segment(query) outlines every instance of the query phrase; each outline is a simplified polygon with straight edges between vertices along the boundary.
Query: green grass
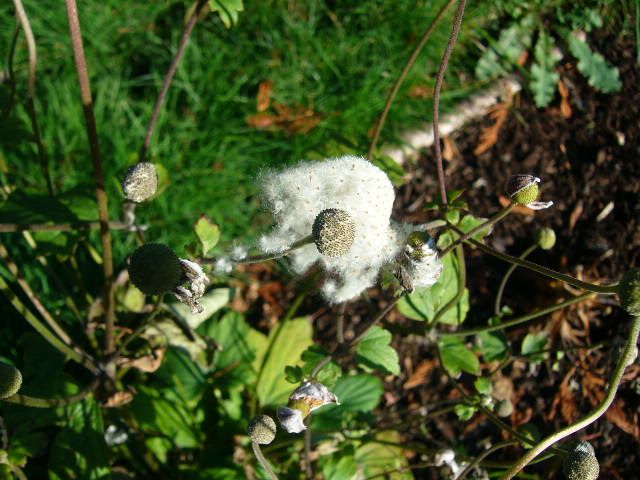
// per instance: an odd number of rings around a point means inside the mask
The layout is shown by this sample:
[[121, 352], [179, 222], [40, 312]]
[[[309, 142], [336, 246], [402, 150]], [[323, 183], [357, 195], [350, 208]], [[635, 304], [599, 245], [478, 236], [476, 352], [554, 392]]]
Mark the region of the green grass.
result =
[[[147, 238], [171, 243], [178, 250], [193, 240], [192, 225], [199, 214], [204, 212], [221, 225], [224, 240], [250, 238], [269, 218], [260, 214], [255, 178], [261, 169], [333, 154], [347, 147], [365, 154], [370, 140], [367, 134], [382, 109], [387, 92], [421, 34], [442, 3], [433, 1], [373, 2], [339, 2], [330, 9], [325, 2], [316, 0], [307, 2], [247, 1], [237, 26], [228, 30], [214, 13], [198, 24], [168, 97], [150, 151], [152, 161], [163, 164], [170, 173], [170, 187], [154, 201], [138, 209], [139, 220], [152, 225]], [[95, 101], [95, 107], [112, 217], [119, 217], [122, 203], [119, 183], [127, 167], [135, 162], [159, 87], [181, 35], [185, 11], [184, 3], [152, 1], [130, 2], [108, 0], [100, 2], [80, 2], [80, 16]], [[26, 0], [25, 4], [38, 44], [37, 110], [57, 192], [81, 186], [91, 191], [93, 179], [64, 6], [62, 2]], [[432, 102], [406, 96], [411, 85], [432, 85], [450, 28], [451, 12], [428, 44], [407, 80], [382, 135], [382, 141], [431, 117]], [[247, 125], [246, 118], [255, 112], [258, 85], [265, 80], [274, 81], [274, 100], [289, 106], [307, 105], [323, 116], [322, 122], [308, 134], [293, 135], [255, 130]], [[21, 189], [46, 191], [33, 142], [0, 145], [8, 169], [7, 180]], [[462, 41], [450, 67], [445, 104], [468, 90], [456, 75], [473, 67], [473, 60], [465, 48], [481, 15], [471, 9], [467, 14]], [[20, 37], [15, 64], [19, 94], [16, 118], [28, 133], [31, 129], [23, 105], [26, 91], [27, 57], [24, 38]], [[130, 235], [116, 234], [116, 262], [122, 262], [134, 243]], [[0, 27], [3, 60], [7, 58], [14, 23], [4, 21]], [[0, 9], [3, 18], [11, 18], [12, 6], [6, 2]]]

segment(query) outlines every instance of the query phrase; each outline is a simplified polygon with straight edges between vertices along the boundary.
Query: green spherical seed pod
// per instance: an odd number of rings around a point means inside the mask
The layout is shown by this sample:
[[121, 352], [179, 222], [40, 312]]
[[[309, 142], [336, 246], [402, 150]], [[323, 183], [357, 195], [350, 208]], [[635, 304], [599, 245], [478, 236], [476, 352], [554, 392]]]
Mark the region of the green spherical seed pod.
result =
[[12, 396], [18, 392], [22, 384], [22, 375], [20, 371], [13, 366], [1, 363], [0, 364], [0, 399], [5, 399]]
[[531, 175], [524, 175], [520, 174], [511, 176], [505, 186], [505, 191], [514, 203], [525, 206], [536, 201], [539, 195], [539, 190], [538, 185], [539, 179]]
[[599, 464], [595, 455], [589, 452], [577, 449], [573, 449], [565, 458], [563, 464], [563, 472], [567, 480], [596, 480], [599, 475]]
[[540, 248], [544, 250], [550, 250], [555, 244], [556, 240], [556, 236], [554, 230], [550, 228], [542, 228], [536, 232], [536, 240]]
[[513, 406], [512, 402], [508, 399], [503, 399], [497, 403], [496, 408], [496, 414], [500, 417], [510, 417], [513, 411]]
[[182, 268], [179, 260], [174, 251], [166, 245], [154, 243], [147, 243], [136, 250], [130, 258], [128, 268], [129, 273], [132, 283], [144, 293], [150, 295], [154, 295], [163, 293], [174, 290], [181, 282], [183, 274]]
[[270, 416], [264, 415], [258, 415], [250, 423], [248, 429], [248, 434], [253, 442], [263, 445], [270, 444], [275, 439], [276, 433], [276, 425], [274, 420]]
[[337, 209], [327, 209], [320, 212], [317, 216], [312, 227], [312, 237], [320, 253], [329, 257], [339, 257], [348, 253], [355, 239], [355, 223], [349, 214], [345, 211]]
[[627, 272], [620, 283], [618, 293], [622, 307], [630, 314], [636, 316], [640, 315], [640, 269], [632, 269]]

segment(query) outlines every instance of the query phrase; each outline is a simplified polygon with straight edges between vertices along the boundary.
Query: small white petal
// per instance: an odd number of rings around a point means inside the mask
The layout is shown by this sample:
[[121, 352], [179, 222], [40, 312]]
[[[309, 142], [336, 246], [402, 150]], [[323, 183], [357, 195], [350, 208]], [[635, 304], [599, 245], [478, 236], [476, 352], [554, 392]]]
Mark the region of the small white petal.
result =
[[548, 208], [552, 206], [553, 205], [553, 201], [545, 202], [541, 202], [537, 201], [528, 204], [525, 206], [533, 210], [540, 210]]
[[299, 433], [307, 429], [303, 422], [302, 412], [298, 410], [287, 407], [278, 407], [277, 412], [277, 416], [282, 427], [285, 430], [289, 433]]

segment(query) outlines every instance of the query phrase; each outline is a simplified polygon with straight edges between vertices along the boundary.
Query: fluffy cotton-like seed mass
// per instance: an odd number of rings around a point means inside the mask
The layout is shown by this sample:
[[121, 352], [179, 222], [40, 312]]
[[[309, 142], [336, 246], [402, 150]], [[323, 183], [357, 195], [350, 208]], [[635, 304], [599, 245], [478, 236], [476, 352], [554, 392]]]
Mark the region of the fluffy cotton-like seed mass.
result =
[[289, 255], [294, 271], [301, 274], [317, 261], [329, 272], [332, 279], [325, 284], [323, 292], [330, 302], [337, 303], [350, 300], [375, 283], [380, 267], [395, 257], [402, 245], [403, 235], [390, 225], [390, 217], [395, 195], [392, 184], [385, 173], [362, 157], [345, 156], [316, 162], [307, 162], [280, 172], [270, 172], [263, 175], [263, 188], [265, 200], [272, 212], [276, 222], [275, 230], [261, 239], [259, 247], [266, 252], [280, 252], [289, 248], [294, 242], [310, 235], [317, 215], [324, 210], [335, 209], [346, 212], [353, 221], [354, 229], [353, 243], [346, 254], [339, 256], [332, 256], [320, 253], [315, 245], [311, 244], [297, 249]]

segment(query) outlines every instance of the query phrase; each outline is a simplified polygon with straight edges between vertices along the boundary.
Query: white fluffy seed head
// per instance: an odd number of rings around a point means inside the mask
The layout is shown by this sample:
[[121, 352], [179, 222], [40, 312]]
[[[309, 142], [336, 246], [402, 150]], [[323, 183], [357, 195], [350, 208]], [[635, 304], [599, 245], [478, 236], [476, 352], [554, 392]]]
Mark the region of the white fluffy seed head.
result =
[[140, 162], [132, 167], [128, 170], [122, 185], [123, 191], [127, 199], [137, 203], [142, 202], [150, 198], [156, 193], [158, 185], [158, 179], [156, 169], [152, 163], [146, 162]]
[[348, 213], [342, 210], [332, 208], [321, 211], [316, 218], [312, 227], [312, 236], [318, 250], [322, 254], [331, 257], [339, 257], [347, 254], [353, 244], [356, 231], [355, 223]]

